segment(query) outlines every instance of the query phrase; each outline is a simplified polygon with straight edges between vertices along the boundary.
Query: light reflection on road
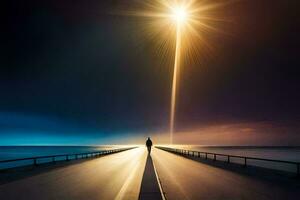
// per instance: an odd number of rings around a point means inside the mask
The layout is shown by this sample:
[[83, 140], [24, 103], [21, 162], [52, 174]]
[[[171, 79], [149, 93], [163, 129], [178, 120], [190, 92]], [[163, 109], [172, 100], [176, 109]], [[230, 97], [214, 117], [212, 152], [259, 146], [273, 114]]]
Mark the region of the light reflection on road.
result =
[[143, 173], [146, 161], [147, 153], [144, 147], [138, 148], [94, 159], [77, 164], [70, 165], [65, 167], [55, 169], [51, 171], [9, 183], [4, 185], [0, 185], [0, 199], [52, 199], [87, 199], [91, 200], [95, 199], [138, 199]]

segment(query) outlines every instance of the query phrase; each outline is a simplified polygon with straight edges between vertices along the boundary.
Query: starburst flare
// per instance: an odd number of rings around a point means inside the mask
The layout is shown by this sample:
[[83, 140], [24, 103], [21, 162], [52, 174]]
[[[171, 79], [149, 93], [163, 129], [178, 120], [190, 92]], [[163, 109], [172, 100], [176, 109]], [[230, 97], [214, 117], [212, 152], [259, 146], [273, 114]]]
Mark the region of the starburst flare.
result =
[[[192, 60], [197, 60], [199, 53], [203, 49], [208, 52], [212, 48], [210, 44], [203, 39], [203, 35], [207, 32], [214, 31], [222, 32], [214, 27], [212, 22], [220, 21], [224, 20], [212, 15], [211, 11], [226, 4], [226, 1], [217, 1], [218, 3], [209, 3], [204, 0], [147, 0], [143, 1], [137, 1], [137, 5], [141, 4], [141, 8], [136, 10], [123, 12], [125, 15], [142, 17], [151, 19], [151, 23], [149, 24], [147, 33], [149, 37], [156, 41], [159, 47], [158, 53], [159, 51], [163, 57], [174, 57], [173, 66], [172, 89], [170, 115], [170, 143], [173, 144], [173, 139], [175, 120], [176, 102], [177, 90], [179, 79], [179, 75], [181, 68], [183, 59], [191, 61]], [[174, 53], [174, 45], [175, 47], [175, 56]], [[173, 56], [169, 56], [169, 54], [173, 54]]]

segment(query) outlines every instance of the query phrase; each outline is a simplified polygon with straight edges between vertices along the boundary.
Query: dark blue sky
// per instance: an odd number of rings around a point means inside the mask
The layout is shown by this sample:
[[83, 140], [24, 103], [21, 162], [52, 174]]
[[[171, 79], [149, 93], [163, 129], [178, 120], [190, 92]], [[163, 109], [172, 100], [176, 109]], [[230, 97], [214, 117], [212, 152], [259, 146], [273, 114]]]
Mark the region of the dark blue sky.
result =
[[[76, 143], [86, 136], [85, 144], [89, 144], [93, 137], [107, 142], [109, 138], [124, 138], [130, 133], [134, 134], [164, 131], [168, 129], [172, 66], [164, 66], [164, 60], [158, 56], [152, 42], [142, 35], [143, 21], [123, 16], [112, 15], [111, 13], [122, 6], [122, 1], [114, 0], [109, 1], [31, 0], [11, 0], [7, 2], [2, 23], [0, 73], [0, 138], [5, 144], [24, 143], [39, 143], [39, 138], [43, 138], [42, 143], [59, 143], [64, 143], [62, 139], [72, 137], [78, 139]], [[201, 57], [201, 63], [195, 63], [185, 67], [181, 74], [176, 127], [178, 131], [192, 127], [219, 123], [236, 122], [254, 122], [269, 121], [274, 123], [283, 122], [298, 122], [300, 117], [299, 55], [300, 39], [299, 5], [298, 1], [260, 0], [244, 0], [225, 6], [221, 12], [225, 18], [231, 18], [230, 22], [225, 22], [219, 25], [228, 35], [213, 33], [206, 36], [207, 40], [215, 46], [216, 51], [213, 55]]]

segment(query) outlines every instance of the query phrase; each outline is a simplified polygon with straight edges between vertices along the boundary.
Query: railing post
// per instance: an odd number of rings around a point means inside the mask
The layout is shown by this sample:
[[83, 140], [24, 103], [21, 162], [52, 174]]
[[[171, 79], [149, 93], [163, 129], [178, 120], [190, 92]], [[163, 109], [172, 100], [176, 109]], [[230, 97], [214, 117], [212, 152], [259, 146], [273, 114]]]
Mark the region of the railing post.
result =
[[214, 161], [216, 161], [216, 154], [214, 154]]
[[244, 167], [248, 166], [247, 165], [247, 158], [245, 156], [244, 161]]
[[198, 152], [198, 157], [200, 157], [200, 152]]
[[205, 153], [205, 158], [207, 161], [207, 153]]
[[228, 154], [227, 162], [230, 163], [230, 156]]

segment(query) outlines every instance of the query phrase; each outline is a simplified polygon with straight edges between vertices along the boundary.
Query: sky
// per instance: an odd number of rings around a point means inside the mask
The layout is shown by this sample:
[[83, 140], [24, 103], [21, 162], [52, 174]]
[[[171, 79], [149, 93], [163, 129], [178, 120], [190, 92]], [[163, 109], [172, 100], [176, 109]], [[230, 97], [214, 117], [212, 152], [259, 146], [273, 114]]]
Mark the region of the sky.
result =
[[[130, 16], [118, 15], [126, 8], [135, 8], [138, 1], [104, 0], [92, 0], [88, 1], [72, 0], [10, 0], [5, 3], [1, 26], [0, 67], [0, 145], [37, 144], [72, 144], [81, 145], [115, 143], [142, 142], [146, 136], [154, 137], [158, 141], [164, 142], [168, 140], [172, 70], [171, 58], [166, 58], [159, 53], [155, 41], [151, 40], [144, 31], [147, 24], [143, 19]], [[261, 0], [236, 0], [215, 10], [216, 15], [222, 16], [222, 21], [213, 25], [223, 32], [206, 32], [203, 36], [213, 49], [207, 51], [204, 46], [197, 56], [197, 62], [185, 62], [181, 71], [175, 123], [175, 143], [194, 143], [208, 145], [300, 145], [299, 131], [300, 107], [299, 51], [300, 39], [299, 1]]]

